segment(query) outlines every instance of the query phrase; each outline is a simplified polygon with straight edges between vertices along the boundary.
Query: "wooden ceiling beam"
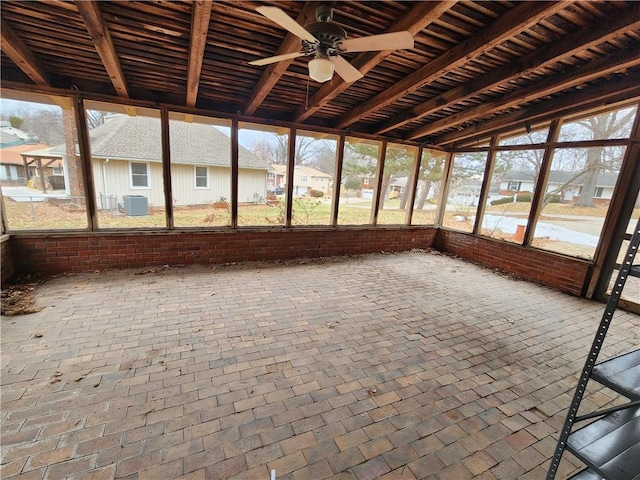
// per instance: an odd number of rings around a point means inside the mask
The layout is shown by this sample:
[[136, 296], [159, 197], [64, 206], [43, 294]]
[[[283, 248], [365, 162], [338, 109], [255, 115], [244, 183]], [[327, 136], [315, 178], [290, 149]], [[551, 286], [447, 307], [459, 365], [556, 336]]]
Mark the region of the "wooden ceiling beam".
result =
[[[291, 59], [268, 65], [265, 69], [244, 108], [242, 113], [252, 116], [294, 60], [295, 59]], [[295, 35], [288, 32], [283, 41], [280, 45], [274, 56], [297, 52], [301, 51], [301, 43], [299, 38]], [[296, 19], [297, 24], [306, 25], [315, 19], [315, 11], [320, 2], [307, 2], [302, 9]]]
[[518, 89], [504, 96], [493, 101], [481, 104], [463, 111], [457, 114], [451, 115], [418, 128], [407, 135], [407, 139], [414, 140], [450, 127], [503, 110], [517, 106], [585, 83], [636, 66], [640, 64], [640, 57], [635, 49], [631, 49], [618, 52], [588, 63], [580, 68], [571, 68], [566, 71], [548, 78], [525, 88]]
[[[458, 0], [445, 0], [438, 2], [419, 2], [408, 12], [388, 29], [385, 33], [401, 31], [408, 31], [414, 36], [442, 15], [456, 4]], [[352, 85], [344, 81], [338, 75], [334, 75], [333, 79], [324, 85], [315, 93], [306, 106], [300, 107], [294, 115], [295, 122], [303, 122]], [[367, 52], [361, 53], [352, 61], [352, 65], [365, 75], [394, 51], [382, 51], [380, 52]]]
[[33, 53], [22, 40], [13, 30], [5, 20], [1, 19], [0, 29], [1, 47], [2, 51], [37, 85], [46, 86], [50, 84], [47, 73]]
[[543, 68], [582, 51], [610, 40], [624, 33], [640, 27], [640, 19], [636, 13], [636, 7], [631, 8], [611, 17], [595, 26], [589, 25], [563, 39], [543, 46], [532, 53], [519, 58], [497, 69], [430, 99], [398, 114], [389, 120], [382, 123], [372, 130], [377, 134], [382, 134], [454, 104], [472, 97], [492, 88], [528, 74], [537, 69]]
[[445, 72], [453, 70], [484, 51], [489, 50], [510, 37], [517, 34], [566, 7], [566, 2], [521, 2], [491, 24], [482, 29], [469, 39], [461, 42], [445, 53], [417, 70], [398, 83], [354, 108], [337, 122], [337, 128], [344, 128], [376, 111], [381, 109], [438, 78]]
[[75, 4], [84, 21], [85, 25], [90, 36], [115, 89], [118, 96], [124, 98], [128, 98], [129, 94], [122, 68], [107, 26], [99, 7], [99, 2], [92, 0], [77, 0]]
[[193, 4], [193, 9], [191, 21], [191, 30], [187, 78], [186, 107], [195, 107], [196, 104], [202, 66], [213, 2], [209, 0], [196, 0]]
[[444, 134], [433, 138], [433, 144], [441, 146], [450, 146], [464, 140], [466, 145], [474, 139], [485, 139], [494, 135], [508, 133], [516, 129], [549, 121], [556, 118], [571, 115], [592, 109], [629, 100], [640, 97], [640, 72], [633, 72], [619, 80], [608, 82], [603, 82], [597, 85], [589, 86], [559, 98], [553, 98], [542, 101], [531, 107], [504, 114], [461, 130]]

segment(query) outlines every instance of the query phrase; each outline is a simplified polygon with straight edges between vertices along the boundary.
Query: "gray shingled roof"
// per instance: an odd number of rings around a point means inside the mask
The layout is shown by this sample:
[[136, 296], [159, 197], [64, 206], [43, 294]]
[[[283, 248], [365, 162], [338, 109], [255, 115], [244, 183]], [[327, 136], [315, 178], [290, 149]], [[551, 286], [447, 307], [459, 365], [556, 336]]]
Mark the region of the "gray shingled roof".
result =
[[[535, 178], [535, 171], [512, 170], [503, 175], [503, 181], [525, 181], [532, 182]], [[549, 184], [565, 184], [575, 176], [577, 172], [552, 170], [550, 173], [548, 181]], [[614, 187], [618, 176], [618, 173], [606, 172], [599, 172], [596, 186], [601, 187]], [[581, 185], [583, 181], [583, 175], [571, 182], [576, 185]]]
[[[109, 119], [103, 124], [90, 131], [91, 155], [95, 158], [103, 158], [127, 160], [142, 160], [152, 162], [161, 162], [162, 157], [160, 136], [161, 128], [160, 119], [140, 116], [134, 117], [119, 115]], [[211, 125], [170, 121], [171, 157], [172, 163], [230, 167], [230, 142], [227, 136]], [[244, 147], [239, 146], [239, 167], [269, 170], [266, 163]], [[65, 153], [64, 144], [54, 148], [52, 151], [61, 155]]]

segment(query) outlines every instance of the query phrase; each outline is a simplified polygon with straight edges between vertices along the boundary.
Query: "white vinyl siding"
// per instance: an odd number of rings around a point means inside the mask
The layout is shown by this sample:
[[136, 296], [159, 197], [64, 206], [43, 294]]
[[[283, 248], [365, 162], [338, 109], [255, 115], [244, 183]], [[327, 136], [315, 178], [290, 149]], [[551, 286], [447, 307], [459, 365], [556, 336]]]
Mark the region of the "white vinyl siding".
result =
[[[164, 198], [162, 168], [161, 163], [146, 163], [150, 188], [133, 188], [131, 185], [131, 179], [130, 162], [126, 161], [111, 160], [105, 164], [103, 159], [93, 159], [92, 166], [95, 182], [96, 196], [103, 195], [116, 196], [119, 203], [122, 203], [124, 195], [138, 195], [142, 194], [148, 198], [148, 204], [151, 206], [164, 206]], [[193, 181], [191, 176], [191, 186]]]
[[[208, 204], [219, 201], [222, 196], [226, 201], [231, 202], [231, 179], [230, 168], [213, 166], [208, 167], [209, 175], [209, 189], [194, 188], [194, 165], [172, 164], [171, 169], [173, 204], [179, 206]], [[95, 181], [96, 195], [105, 194], [118, 197], [118, 202], [122, 202], [123, 195], [141, 195], [141, 188], [130, 188], [130, 171], [129, 162], [110, 159], [103, 171], [104, 160], [98, 159], [93, 161], [93, 169]], [[239, 168], [239, 194], [238, 201], [242, 203], [254, 201], [254, 194], [259, 197], [266, 198], [266, 170]], [[147, 189], [143, 194], [148, 197], [149, 206], [164, 206], [164, 199], [162, 169], [161, 163], [147, 163], [151, 188]], [[106, 171], [106, 184], [102, 174]]]

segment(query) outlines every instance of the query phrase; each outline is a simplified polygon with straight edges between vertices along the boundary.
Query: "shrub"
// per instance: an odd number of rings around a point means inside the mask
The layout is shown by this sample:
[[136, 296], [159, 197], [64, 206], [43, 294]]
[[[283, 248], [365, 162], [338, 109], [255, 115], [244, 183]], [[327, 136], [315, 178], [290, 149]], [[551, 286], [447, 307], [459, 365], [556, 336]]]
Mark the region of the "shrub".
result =
[[[512, 195], [511, 197], [507, 197], [495, 200], [491, 202], [491, 205], [499, 205], [503, 204], [512, 203], [514, 202], [514, 198]], [[532, 196], [530, 195], [518, 195], [516, 198], [516, 202], [531, 202], [532, 200]]]
[[[495, 200], [490, 203], [492, 205], [498, 205], [510, 203], [514, 202], [513, 196], [507, 197]], [[544, 201], [547, 203], [560, 203], [561, 199], [560, 195], [553, 195], [547, 194]], [[532, 201], [532, 195], [528, 194], [524, 195], [518, 195], [516, 198], [516, 202], [528, 202], [528, 203]]]
[[309, 195], [312, 197], [317, 198], [321, 198], [324, 196], [324, 192], [320, 190], [313, 190], [313, 189], [309, 191]]

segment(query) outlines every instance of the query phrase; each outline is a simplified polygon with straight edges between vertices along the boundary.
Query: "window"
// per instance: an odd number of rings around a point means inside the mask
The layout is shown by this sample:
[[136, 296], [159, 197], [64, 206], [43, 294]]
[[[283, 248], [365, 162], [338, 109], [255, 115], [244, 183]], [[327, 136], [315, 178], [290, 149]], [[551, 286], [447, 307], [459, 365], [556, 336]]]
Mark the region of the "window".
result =
[[[300, 185], [294, 185], [294, 196], [292, 202], [292, 217], [291, 224], [296, 225], [329, 225], [332, 221], [332, 193], [326, 184], [318, 185], [322, 174], [330, 178], [334, 176], [339, 136], [324, 134], [309, 131], [297, 130], [295, 140], [296, 162], [294, 169], [294, 178], [300, 178]], [[312, 180], [314, 188], [309, 185]]]
[[[239, 226], [274, 225], [284, 225], [286, 221], [286, 185], [289, 144], [289, 129], [239, 121], [238, 140], [239, 144], [238, 161], [238, 215], [237, 222]], [[267, 182], [267, 175], [271, 170], [276, 176], [276, 187], [274, 191], [275, 195], [283, 195], [283, 198], [268, 199], [267, 190], [272, 188], [271, 184]]]
[[201, 167], [195, 166], [195, 188], [208, 188], [208, 167]]
[[443, 226], [472, 233], [473, 229], [484, 172], [486, 165], [487, 153], [473, 152], [471, 153], [459, 153], [454, 156], [452, 173], [445, 208], [445, 214], [442, 222]]
[[[105, 102], [88, 100], [84, 103], [87, 117], [92, 119], [88, 126], [90, 131], [89, 140], [91, 148], [91, 168], [98, 210], [97, 221], [100, 229], [119, 228], [166, 227], [165, 194], [162, 159], [160, 110]], [[188, 178], [190, 187], [193, 191], [193, 174], [190, 168]], [[146, 203], [148, 209], [141, 208]], [[177, 150], [171, 147], [172, 154]], [[127, 197], [139, 197], [133, 199]]]
[[[532, 199], [544, 151], [539, 149], [496, 152], [494, 165], [487, 195], [480, 231], [482, 235], [510, 242], [522, 243], [532, 205]], [[523, 179], [518, 181], [506, 179], [515, 177]]]
[[231, 122], [226, 119], [196, 115], [188, 115], [177, 112], [169, 112], [169, 136], [170, 140], [173, 222], [176, 227], [223, 227], [231, 224]]
[[417, 189], [414, 200], [414, 205], [412, 217], [412, 224], [432, 225], [435, 224], [438, 205], [443, 182], [446, 160], [446, 154], [439, 151], [424, 149], [422, 153], [421, 163], [418, 175]]
[[402, 224], [406, 222], [409, 192], [413, 184], [413, 178], [414, 166], [417, 159], [418, 147], [389, 143], [385, 153], [384, 169], [382, 175], [381, 193], [379, 201], [377, 224]]
[[507, 190], [512, 191], [520, 191], [521, 187], [521, 182], [519, 181], [510, 181], [507, 186]]
[[[561, 148], [554, 150], [550, 171], [547, 182], [541, 217], [536, 225], [532, 246], [555, 252], [589, 259], [593, 258], [608, 213], [609, 205], [618, 177], [619, 169], [627, 147], [610, 145], [604, 146], [573, 148]], [[562, 221], [562, 215], [568, 215], [571, 221]]]
[[[85, 192], [86, 180], [83, 174], [81, 159], [78, 154], [75, 115], [76, 102], [72, 98], [2, 90], [1, 108], [3, 121], [13, 117], [20, 120], [20, 127], [7, 134], [3, 128], [2, 142], [14, 142], [20, 138], [29, 139], [29, 143], [12, 147], [5, 144], [2, 150], [3, 155], [12, 148], [21, 148], [28, 167], [21, 161], [16, 164], [6, 164], [6, 157], [0, 167], [0, 176], [4, 198], [3, 215], [7, 231], [22, 230], [49, 230], [84, 229], [88, 227]], [[63, 174], [62, 161], [65, 157], [68, 177], [64, 182], [50, 176]], [[48, 155], [37, 163], [37, 151], [48, 147]], [[8, 188], [16, 185], [25, 187], [30, 179], [32, 188], [18, 189]], [[41, 182], [49, 177], [50, 182]], [[56, 196], [51, 195], [53, 189]]]
[[372, 218], [372, 210], [374, 203], [377, 167], [381, 152], [382, 146], [381, 142], [354, 137], [346, 137], [345, 142], [344, 160], [342, 170], [340, 195], [338, 215], [338, 225], [356, 225], [371, 224]]
[[132, 188], [149, 188], [148, 165], [145, 163], [130, 163], [131, 171], [131, 184]]

